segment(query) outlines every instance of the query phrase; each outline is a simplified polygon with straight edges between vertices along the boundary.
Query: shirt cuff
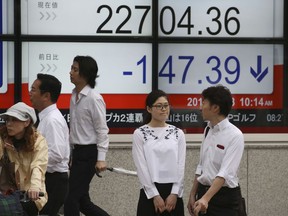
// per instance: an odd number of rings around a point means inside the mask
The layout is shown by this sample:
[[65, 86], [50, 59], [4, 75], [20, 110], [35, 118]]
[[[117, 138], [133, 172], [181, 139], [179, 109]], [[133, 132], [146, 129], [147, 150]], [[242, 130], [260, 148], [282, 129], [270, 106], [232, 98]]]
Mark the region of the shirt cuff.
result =
[[147, 199], [150, 199], [158, 195], [159, 195], [159, 193], [156, 187], [151, 188], [143, 187], [145, 193], [147, 197]]
[[198, 165], [196, 169], [195, 175], [196, 174], [197, 175], [201, 175], [202, 173], [202, 167]]
[[175, 195], [179, 196], [179, 188], [180, 190], [179, 184], [174, 183], [172, 187], [171, 194], [177, 194]]
[[98, 153], [97, 160], [100, 161], [105, 161], [106, 157], [106, 152], [104, 152], [98, 151]]
[[220, 177], [221, 177], [225, 179], [226, 180], [228, 176], [225, 171], [221, 171], [220, 169], [220, 172], [215, 176]]

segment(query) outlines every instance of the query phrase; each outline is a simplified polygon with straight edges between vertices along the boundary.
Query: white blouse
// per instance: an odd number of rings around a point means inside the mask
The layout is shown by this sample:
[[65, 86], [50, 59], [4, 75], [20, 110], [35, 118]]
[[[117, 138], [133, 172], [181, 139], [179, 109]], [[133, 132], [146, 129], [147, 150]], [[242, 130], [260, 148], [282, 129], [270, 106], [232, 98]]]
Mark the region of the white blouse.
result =
[[180, 129], [171, 125], [164, 127], [152, 127], [145, 125], [134, 131], [132, 153], [138, 176], [141, 186], [144, 190], [148, 199], [160, 194], [159, 193], [154, 183], [173, 183], [172, 192], [170, 193], [177, 194], [179, 198], [183, 196], [183, 191], [184, 175], [186, 151], [186, 142], [184, 132]]

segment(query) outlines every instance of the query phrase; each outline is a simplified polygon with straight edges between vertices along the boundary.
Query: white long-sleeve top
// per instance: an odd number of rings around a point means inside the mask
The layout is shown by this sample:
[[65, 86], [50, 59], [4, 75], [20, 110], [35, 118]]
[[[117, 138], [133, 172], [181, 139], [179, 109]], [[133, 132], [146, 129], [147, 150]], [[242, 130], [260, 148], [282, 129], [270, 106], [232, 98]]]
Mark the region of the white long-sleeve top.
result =
[[201, 184], [211, 186], [214, 180], [217, 176], [225, 179], [224, 186], [231, 188], [238, 187], [239, 181], [237, 174], [241, 160], [244, 149], [244, 137], [241, 131], [235, 126], [226, 118], [216, 125], [212, 127], [210, 123], [207, 123], [210, 129], [206, 137], [203, 141], [200, 152], [200, 160], [196, 170], [196, 174], [200, 175], [197, 179]]
[[109, 140], [108, 133], [109, 131], [106, 120], [106, 105], [102, 96], [93, 89], [87, 84], [80, 92], [78, 101], [76, 101], [76, 89], [73, 90], [72, 95], [70, 102], [70, 144], [86, 145], [93, 144], [97, 144], [98, 154], [97, 160], [105, 161], [107, 150], [108, 152]]
[[184, 186], [184, 175], [186, 151], [186, 142], [184, 132], [180, 129], [171, 125], [164, 127], [151, 127], [147, 125], [143, 125], [142, 127], [136, 129], [133, 134], [133, 141], [132, 154], [141, 186], [144, 190], [148, 199], [160, 194], [159, 193], [154, 183], [173, 183], [171, 194], [177, 194], [179, 198], [183, 196]]
[[39, 118], [40, 122], [37, 128], [40, 132], [46, 139], [48, 144], [48, 161], [47, 172], [53, 173], [54, 172], [68, 172], [69, 168], [68, 164], [69, 162], [70, 151], [69, 136], [69, 131], [67, 123], [62, 114], [57, 107], [55, 103], [43, 109], [39, 114]]

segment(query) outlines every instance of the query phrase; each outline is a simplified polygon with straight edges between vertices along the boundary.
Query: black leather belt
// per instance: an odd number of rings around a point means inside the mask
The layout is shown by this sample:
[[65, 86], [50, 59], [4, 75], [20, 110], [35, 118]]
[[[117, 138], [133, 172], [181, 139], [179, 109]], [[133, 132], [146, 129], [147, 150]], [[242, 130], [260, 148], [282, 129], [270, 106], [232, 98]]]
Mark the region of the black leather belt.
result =
[[86, 148], [91, 147], [96, 147], [96, 144], [75, 144], [73, 145], [74, 149]]

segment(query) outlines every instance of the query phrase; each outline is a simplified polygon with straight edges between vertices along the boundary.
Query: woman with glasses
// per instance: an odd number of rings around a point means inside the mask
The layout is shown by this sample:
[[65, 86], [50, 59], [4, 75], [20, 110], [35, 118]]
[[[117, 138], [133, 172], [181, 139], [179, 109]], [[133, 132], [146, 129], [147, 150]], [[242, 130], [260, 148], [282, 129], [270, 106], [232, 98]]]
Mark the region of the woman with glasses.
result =
[[134, 131], [132, 153], [141, 187], [137, 210], [137, 216], [161, 216], [184, 216], [183, 195], [183, 188], [185, 163], [186, 149], [186, 142], [184, 132], [180, 129], [170, 124], [166, 123], [170, 113], [170, 106], [167, 94], [160, 90], [156, 90], [147, 95], [146, 104], [147, 117], [144, 121], [144, 125], [138, 128]]
[[[5, 119], [5, 125], [0, 128], [0, 159], [6, 151], [6, 152], [10, 161], [15, 163], [16, 185], [18, 186], [17, 190], [26, 191], [29, 199], [21, 203], [23, 207], [25, 216], [36, 216], [43, 207], [47, 201], [47, 197], [45, 185], [45, 173], [47, 168], [48, 158], [48, 147], [45, 139], [33, 126], [37, 120], [36, 114], [33, 108], [22, 102], [20, 102], [10, 107], [5, 113], [0, 115], [0, 118]], [[43, 196], [39, 196], [40, 192], [45, 194]], [[10, 215], [16, 215], [15, 213]]]

